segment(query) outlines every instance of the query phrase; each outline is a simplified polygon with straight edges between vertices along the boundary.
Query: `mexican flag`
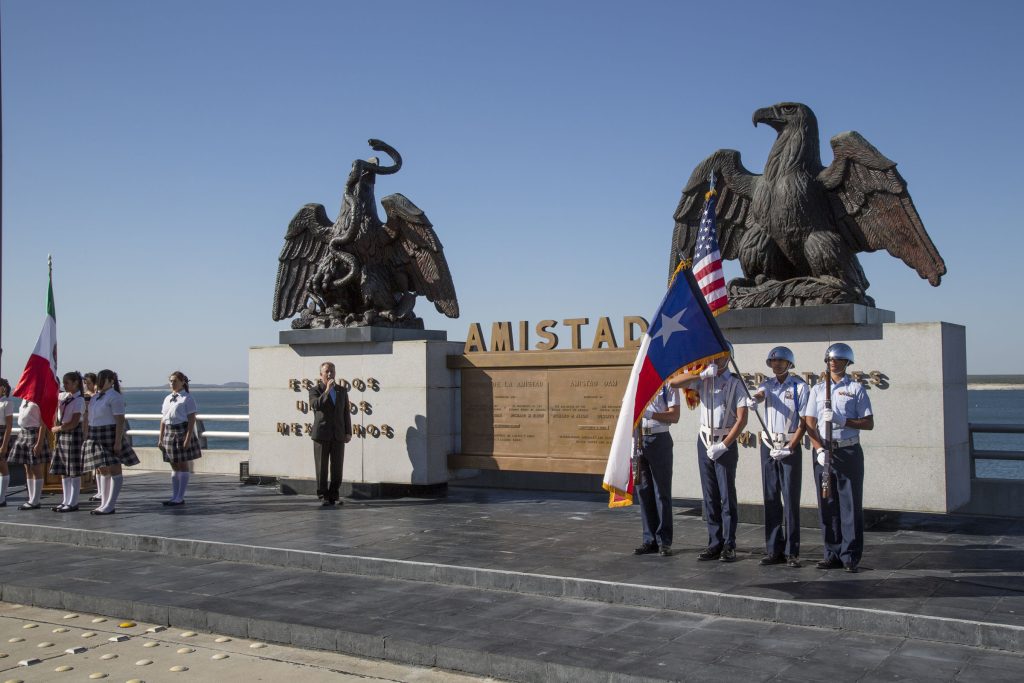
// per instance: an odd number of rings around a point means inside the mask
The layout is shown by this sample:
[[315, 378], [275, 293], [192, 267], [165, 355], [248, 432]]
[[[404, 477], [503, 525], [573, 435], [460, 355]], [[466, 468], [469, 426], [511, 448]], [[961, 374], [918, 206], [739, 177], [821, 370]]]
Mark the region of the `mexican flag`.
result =
[[49, 427], [54, 424], [57, 409], [59, 385], [57, 374], [57, 345], [55, 311], [51, 271], [49, 281], [46, 316], [35, 348], [27, 363], [19, 381], [12, 395], [36, 403], [40, 407], [42, 422]]

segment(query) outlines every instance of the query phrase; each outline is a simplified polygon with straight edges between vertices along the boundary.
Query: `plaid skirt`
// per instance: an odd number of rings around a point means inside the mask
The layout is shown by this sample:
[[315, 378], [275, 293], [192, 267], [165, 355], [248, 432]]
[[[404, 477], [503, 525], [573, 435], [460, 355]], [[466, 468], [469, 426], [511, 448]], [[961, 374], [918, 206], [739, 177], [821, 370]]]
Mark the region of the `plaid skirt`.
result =
[[82, 475], [84, 471], [84, 461], [83, 450], [84, 438], [82, 426], [80, 425], [70, 432], [58, 432], [56, 442], [56, 448], [48, 470], [50, 474], [68, 477], [77, 477]]
[[42, 451], [39, 455], [35, 455], [33, 451], [39, 432], [39, 428], [27, 428], [23, 427], [10, 449], [7, 460], [9, 464], [39, 465], [47, 463], [50, 459], [52, 452], [48, 438], [44, 439]]
[[113, 447], [116, 434], [116, 425], [104, 425], [102, 426], [90, 427], [89, 436], [84, 442], [83, 446], [84, 462], [83, 466], [87, 470], [93, 470], [102, 467], [108, 467], [116, 465], [131, 466], [139, 464], [140, 460], [131, 445], [130, 440], [127, 435], [123, 437], [121, 451], [116, 456], [113, 451]]
[[191, 461], [202, 457], [198, 439], [194, 433], [189, 447], [185, 448], [184, 441], [187, 432], [188, 423], [164, 424], [164, 437], [161, 443], [164, 461], [177, 463]]

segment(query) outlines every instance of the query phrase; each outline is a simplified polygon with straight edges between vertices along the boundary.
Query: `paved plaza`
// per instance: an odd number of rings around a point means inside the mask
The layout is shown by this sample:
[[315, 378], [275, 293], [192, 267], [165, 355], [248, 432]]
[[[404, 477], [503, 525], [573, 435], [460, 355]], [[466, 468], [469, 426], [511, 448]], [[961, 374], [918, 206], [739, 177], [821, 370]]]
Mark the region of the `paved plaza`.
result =
[[759, 525], [740, 525], [738, 563], [697, 563], [695, 555], [706, 543], [705, 524], [690, 510], [677, 507], [674, 557], [632, 556], [641, 534], [637, 508], [609, 510], [603, 496], [454, 488], [444, 498], [352, 501], [339, 508], [323, 508], [310, 496], [283, 496], [273, 487], [245, 486], [226, 476], [196, 475], [185, 506], [171, 510], [158, 504], [169, 488], [169, 473], [127, 476], [116, 516], [17, 511], [18, 495], [0, 513], [0, 598], [7, 602], [94, 613], [272, 643], [517, 680], [987, 680], [1022, 680], [1024, 665], [1024, 521], [903, 516], [890, 527], [869, 530], [861, 574], [815, 570], [821, 547], [816, 530], [804, 528], [804, 568], [759, 567], [764, 533]]

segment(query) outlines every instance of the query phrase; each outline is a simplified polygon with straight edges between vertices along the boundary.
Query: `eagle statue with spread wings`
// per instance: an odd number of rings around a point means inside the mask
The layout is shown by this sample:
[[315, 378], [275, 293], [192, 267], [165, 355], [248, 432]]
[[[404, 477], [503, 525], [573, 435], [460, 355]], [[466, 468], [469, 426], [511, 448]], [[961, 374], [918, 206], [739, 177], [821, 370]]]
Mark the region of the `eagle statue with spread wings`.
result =
[[813, 111], [803, 103], [785, 102], [754, 111], [752, 123], [772, 126], [778, 135], [760, 176], [743, 167], [738, 150], [718, 150], [696, 167], [684, 189], [676, 211], [670, 258], [670, 272], [674, 272], [679, 261], [693, 256], [703, 206], [713, 173], [717, 192], [717, 237], [722, 259], [739, 259], [744, 276], [728, 282], [729, 303], [731, 308], [755, 308], [844, 303], [875, 304], [866, 292], [869, 284], [856, 254], [884, 249], [902, 260], [935, 287], [946, 272], [945, 264], [925, 229], [895, 163], [884, 156], [857, 132], [844, 132], [830, 139], [835, 159], [827, 168], [821, 164], [818, 125]]
[[392, 166], [381, 166], [377, 158], [354, 160], [345, 187], [340, 214], [332, 224], [322, 204], [306, 204], [289, 223], [280, 257], [273, 304], [273, 320], [278, 321], [300, 314], [292, 323], [294, 329], [375, 326], [423, 329], [423, 320], [412, 313], [417, 294], [427, 297], [440, 313], [452, 318], [459, 317], [459, 305], [442, 245], [425, 213], [402, 194], [391, 194], [380, 200], [388, 218], [383, 223], [378, 216], [374, 189], [376, 176], [395, 174], [403, 163], [396, 150], [380, 140], [370, 139], [369, 146], [392, 157]]

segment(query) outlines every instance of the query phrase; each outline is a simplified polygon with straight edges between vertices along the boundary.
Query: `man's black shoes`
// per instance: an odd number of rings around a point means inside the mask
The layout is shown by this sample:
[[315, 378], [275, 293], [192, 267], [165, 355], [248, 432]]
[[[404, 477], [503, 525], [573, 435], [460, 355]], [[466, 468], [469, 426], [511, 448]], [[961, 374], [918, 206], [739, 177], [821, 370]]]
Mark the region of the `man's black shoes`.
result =
[[766, 555], [760, 560], [759, 564], [762, 566], [766, 566], [782, 564], [786, 563], [786, 558], [781, 554], [769, 554], [771, 555]]
[[662, 556], [667, 557], [672, 555], [672, 550], [671, 546], [667, 545], [663, 545], [660, 547], [659, 554]]
[[843, 567], [843, 563], [838, 559], [833, 557], [829, 559], [820, 561], [816, 563], [816, 567], [823, 570], [838, 569]]
[[859, 570], [857, 565], [851, 563], [846, 565], [845, 563], [844, 568], [847, 573], [858, 573]]
[[735, 562], [737, 558], [736, 553], [734, 548], [726, 548], [721, 551], [720, 561], [728, 563]]
[[786, 563], [788, 567], [795, 568], [799, 568], [803, 566], [798, 556], [794, 555], [790, 555], [787, 559]]
[[642, 555], [658, 553], [659, 552], [659, 548], [658, 544], [654, 543], [644, 543], [633, 551], [635, 555]]
[[698, 561], [707, 561], [716, 560], [720, 558], [722, 554], [722, 548], [712, 548], [710, 547], [699, 553], [697, 557]]

